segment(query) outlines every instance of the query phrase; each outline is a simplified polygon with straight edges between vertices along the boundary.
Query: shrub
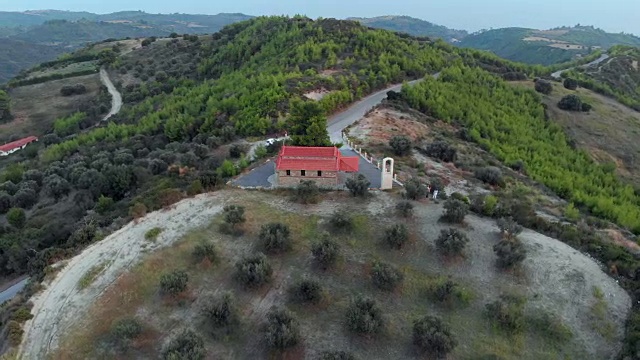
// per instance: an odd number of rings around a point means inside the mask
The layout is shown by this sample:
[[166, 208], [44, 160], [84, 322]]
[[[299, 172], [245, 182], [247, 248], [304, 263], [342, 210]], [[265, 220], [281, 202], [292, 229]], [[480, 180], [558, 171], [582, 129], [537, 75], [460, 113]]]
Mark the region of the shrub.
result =
[[206, 357], [206, 352], [203, 339], [193, 331], [186, 329], [188, 330], [183, 330], [169, 341], [163, 349], [162, 353], [164, 360], [202, 360]]
[[390, 139], [389, 143], [395, 155], [400, 156], [404, 156], [410, 153], [412, 147], [412, 143], [410, 139], [406, 136], [395, 136]]
[[400, 216], [407, 218], [412, 217], [414, 208], [413, 204], [408, 201], [401, 201], [396, 205], [396, 209]]
[[292, 246], [292, 242], [290, 236], [290, 231], [287, 225], [280, 223], [271, 223], [262, 225], [259, 237], [266, 251], [270, 253], [281, 253], [290, 250]]
[[576, 90], [578, 86], [578, 82], [574, 79], [570, 78], [566, 78], [563, 83], [564, 87], [567, 89], [572, 90]]
[[290, 312], [286, 310], [275, 310], [275, 309], [267, 314], [267, 320], [265, 328], [265, 338], [269, 347], [280, 350], [283, 350], [297, 345], [300, 339], [300, 333], [298, 321], [294, 318]]
[[537, 311], [536, 314], [526, 319], [529, 325], [537, 332], [553, 343], [560, 345], [566, 344], [567, 342], [571, 341], [573, 334], [570, 328], [565, 325], [559, 317], [548, 314], [550, 313]]
[[160, 234], [163, 230], [163, 229], [158, 227], [154, 227], [146, 232], [145, 234], [145, 238], [146, 240], [155, 241]]
[[470, 204], [470, 199], [466, 196], [464, 194], [457, 192], [455, 192], [451, 194], [451, 198], [457, 200], [461, 201], [468, 205]]
[[570, 203], [564, 210], [564, 217], [571, 221], [576, 221], [580, 218], [580, 214], [579, 210], [575, 207], [573, 203]]
[[186, 290], [189, 278], [187, 273], [182, 270], [176, 270], [169, 273], [163, 274], [160, 278], [160, 291], [164, 294], [176, 295]]
[[270, 281], [272, 274], [272, 269], [265, 255], [263, 254], [260, 254], [245, 258], [236, 263], [236, 279], [246, 286], [249, 287], [258, 287]]
[[228, 205], [223, 208], [224, 215], [224, 219], [225, 223], [229, 225], [233, 229], [235, 230], [239, 224], [246, 222], [245, 214], [245, 209], [243, 206], [235, 205]]
[[514, 238], [518, 235], [523, 231], [523, 227], [516, 222], [511, 216], [506, 218], [501, 218], [496, 221], [497, 225], [501, 232], [507, 237]]
[[359, 174], [355, 177], [351, 177], [346, 180], [345, 185], [347, 189], [348, 189], [352, 196], [357, 197], [364, 197], [368, 195], [368, 190], [371, 183], [363, 174]]
[[143, 330], [142, 326], [138, 320], [134, 318], [122, 318], [112, 324], [111, 330], [111, 334], [115, 341], [119, 342], [124, 345], [130, 341], [134, 339], [141, 334]]
[[[130, 207], [129, 211], [129, 215], [134, 219], [139, 219], [145, 216], [147, 212], [147, 209], [146, 205], [140, 202], [136, 202], [133, 206]], [[109, 202], [108, 198], [104, 198], [104, 202], [106, 203], [101, 205], [101, 200], [103, 200], [103, 197], [101, 197], [98, 202], [98, 206], [107, 205]], [[108, 206], [110, 206], [113, 204], [113, 200], [110, 201], [111, 205]]]
[[24, 332], [21, 325], [17, 321], [11, 320], [7, 322], [6, 328], [7, 330], [7, 335], [9, 342], [12, 346], [19, 346], [22, 340]]
[[300, 182], [296, 188], [295, 187], [294, 194], [295, 200], [303, 204], [309, 204], [318, 202], [318, 197], [320, 192], [318, 186], [314, 181], [309, 180], [305, 180]]
[[548, 81], [540, 79], [535, 80], [535, 90], [540, 93], [548, 95], [553, 91], [553, 85]]
[[197, 263], [199, 263], [206, 259], [212, 263], [214, 263], [218, 260], [218, 256], [217, 251], [213, 243], [209, 241], [203, 241], [197, 244], [196, 244], [192, 252], [192, 256]]
[[343, 351], [324, 351], [319, 355], [319, 360], [356, 360], [356, 358], [353, 354]]
[[469, 208], [467, 204], [459, 200], [451, 198], [444, 203], [445, 212], [443, 216], [444, 220], [450, 223], [454, 223], [459, 224], [464, 222], [464, 219], [468, 212]]
[[417, 200], [426, 197], [428, 194], [428, 188], [423, 184], [416, 178], [410, 178], [405, 184], [405, 191], [404, 195], [406, 199]]
[[348, 329], [353, 332], [367, 335], [374, 334], [380, 331], [384, 325], [381, 311], [375, 301], [367, 298], [357, 297], [351, 303], [347, 310], [346, 317]]
[[457, 285], [455, 282], [449, 279], [437, 285], [435, 289], [434, 295], [438, 301], [443, 302], [450, 300], [452, 296], [455, 292]]
[[204, 189], [203, 188], [201, 181], [197, 179], [192, 182], [191, 183], [187, 189], [187, 195], [189, 196], [193, 196], [202, 193]]
[[453, 228], [446, 230], [441, 230], [440, 236], [436, 240], [436, 245], [437, 249], [446, 255], [460, 255], [463, 251], [466, 245], [469, 241], [468, 237], [462, 232]]
[[21, 228], [25, 225], [26, 221], [26, 216], [24, 210], [20, 208], [11, 208], [7, 213], [6, 218], [9, 224], [16, 228]]
[[5, 192], [0, 192], [0, 213], [3, 214], [7, 213], [11, 208], [12, 206], [12, 196]]
[[493, 323], [504, 330], [511, 332], [518, 332], [522, 330], [524, 326], [524, 307], [526, 300], [521, 297], [509, 295], [501, 295], [500, 299], [486, 305], [486, 314]]
[[381, 262], [375, 262], [372, 268], [371, 277], [374, 285], [378, 288], [382, 290], [388, 291], [392, 291], [403, 282], [404, 277], [403, 273], [393, 266], [389, 264]]
[[391, 248], [396, 249], [401, 249], [404, 245], [404, 244], [408, 242], [409, 238], [408, 231], [407, 227], [403, 224], [397, 224], [385, 230], [384, 240]]
[[558, 104], [558, 107], [563, 110], [572, 111], [582, 111], [586, 112], [591, 109], [591, 105], [583, 103], [582, 99], [578, 96], [574, 94], [570, 94], [562, 98]]
[[501, 170], [496, 167], [490, 166], [488, 167], [480, 168], [475, 171], [475, 177], [484, 182], [485, 183], [495, 186], [502, 186], [504, 182]]
[[320, 265], [325, 269], [331, 267], [336, 261], [338, 257], [339, 253], [339, 246], [337, 242], [329, 237], [328, 234], [324, 234], [319, 241], [313, 243], [311, 249], [312, 254], [316, 262]]
[[99, 214], [103, 214], [112, 209], [113, 205], [114, 205], [114, 201], [112, 198], [101, 195], [98, 199], [98, 203], [97, 201], [95, 208], [96, 210]]
[[241, 145], [235, 144], [236, 145], [232, 145], [229, 150], [229, 156], [232, 158], [240, 158], [242, 155], [244, 151], [243, 147]]
[[457, 158], [457, 150], [452, 146], [446, 142], [442, 141], [438, 141], [427, 145], [422, 150], [423, 153], [430, 157], [438, 159], [445, 162], [454, 162]]
[[493, 248], [498, 258], [497, 261], [497, 265], [501, 268], [510, 268], [514, 267], [522, 262], [526, 257], [526, 251], [522, 243], [517, 239], [513, 239], [505, 238], [495, 245]]
[[214, 328], [227, 327], [237, 323], [238, 319], [238, 311], [235, 305], [235, 300], [231, 293], [227, 292], [216, 298], [212, 298], [205, 302], [202, 308], [202, 313], [209, 325]]
[[347, 210], [340, 208], [334, 212], [329, 220], [331, 227], [336, 231], [349, 232], [353, 229], [354, 225], [352, 216]]
[[67, 85], [63, 86], [60, 90], [61, 95], [64, 96], [69, 96], [83, 94], [87, 92], [86, 86], [82, 84], [76, 84], [74, 85]]
[[432, 316], [424, 316], [413, 323], [413, 342], [422, 352], [426, 352], [434, 354], [438, 357], [442, 357], [449, 353], [456, 347], [457, 343], [449, 327], [439, 318]]
[[304, 279], [296, 283], [291, 287], [290, 291], [291, 297], [294, 301], [302, 303], [309, 303], [316, 304], [320, 302], [322, 298], [322, 288], [319, 282], [312, 280], [308, 279]]
[[581, 111], [584, 112], [588, 112], [593, 108], [591, 104], [584, 102], [581, 105]]

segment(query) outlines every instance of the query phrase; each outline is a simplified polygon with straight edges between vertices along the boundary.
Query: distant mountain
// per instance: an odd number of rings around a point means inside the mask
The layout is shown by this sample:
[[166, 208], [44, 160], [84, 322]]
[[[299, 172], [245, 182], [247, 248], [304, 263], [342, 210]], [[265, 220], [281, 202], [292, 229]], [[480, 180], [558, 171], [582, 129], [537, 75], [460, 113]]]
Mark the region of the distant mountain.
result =
[[85, 12], [73, 12], [50, 10], [15, 12], [0, 12], [0, 84], [17, 75], [19, 71], [43, 62], [55, 59], [59, 55], [79, 48], [89, 43], [112, 38], [118, 39], [157, 36], [167, 36], [173, 32], [181, 34], [194, 34], [215, 33], [227, 25], [252, 18], [251, 16], [239, 14], [198, 15], [180, 14], [149, 14], [141, 11], [123, 12], [102, 15]]
[[468, 35], [468, 31], [451, 29], [444, 26], [434, 24], [427, 21], [407, 16], [380, 16], [382, 17], [364, 18], [353, 17], [348, 19], [357, 21], [369, 27], [378, 28], [399, 32], [407, 33], [416, 36], [425, 36], [444, 39], [449, 42], [456, 42]]
[[630, 34], [617, 34], [609, 33], [591, 26], [577, 26], [573, 27], [562, 27], [549, 30], [539, 30], [524, 28], [507, 28], [484, 31], [472, 34], [462, 39], [458, 46], [469, 47], [493, 52], [497, 55], [510, 60], [533, 64], [539, 64], [548, 65], [568, 61], [597, 49], [607, 49], [615, 45], [621, 45], [640, 46], [640, 38]]

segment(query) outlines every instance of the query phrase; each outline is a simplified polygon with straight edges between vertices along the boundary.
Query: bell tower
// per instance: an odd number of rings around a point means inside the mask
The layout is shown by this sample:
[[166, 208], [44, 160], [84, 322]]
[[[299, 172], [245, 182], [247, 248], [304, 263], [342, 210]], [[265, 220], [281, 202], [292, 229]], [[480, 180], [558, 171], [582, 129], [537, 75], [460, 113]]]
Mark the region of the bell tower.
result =
[[394, 173], [394, 158], [384, 158], [382, 166], [381, 183], [381, 189], [384, 190], [391, 189], [393, 185]]

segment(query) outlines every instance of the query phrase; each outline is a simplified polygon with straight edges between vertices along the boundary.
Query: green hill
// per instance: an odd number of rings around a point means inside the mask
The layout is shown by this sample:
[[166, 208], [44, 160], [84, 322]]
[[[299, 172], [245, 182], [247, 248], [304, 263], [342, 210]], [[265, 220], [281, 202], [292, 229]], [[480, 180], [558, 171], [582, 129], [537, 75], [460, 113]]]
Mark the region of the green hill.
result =
[[119, 39], [157, 36], [164, 37], [174, 32], [182, 34], [192, 34], [215, 33], [225, 26], [238, 21], [248, 20], [251, 16], [240, 14], [197, 15], [179, 14], [150, 14], [138, 11], [130, 12], [120, 12], [102, 15], [82, 12], [48, 11], [14, 12], [0, 12], [0, 83], [6, 82], [22, 70], [39, 63], [52, 60], [59, 55], [79, 48], [89, 43], [102, 41], [108, 39]]
[[599, 64], [584, 68], [579, 68], [563, 73], [562, 76], [577, 79], [580, 86], [590, 89], [607, 96], [615, 98], [620, 102], [640, 112], [640, 48], [636, 47], [622, 46], [615, 46], [609, 50], [611, 58]]
[[539, 64], [548, 65], [568, 61], [587, 54], [596, 49], [607, 49], [615, 45], [623, 45], [640, 46], [640, 38], [629, 34], [614, 34], [589, 26], [578, 26], [574, 27], [564, 27], [547, 30], [539, 30], [523, 28], [507, 28], [484, 31], [470, 35], [462, 39], [459, 46], [468, 47], [490, 51], [501, 57], [511, 60], [533, 64]]
[[444, 26], [438, 25], [419, 19], [407, 16], [381, 16], [370, 18], [349, 18], [349, 20], [355, 20], [369, 27], [378, 28], [405, 33], [416, 36], [425, 36], [444, 39], [449, 42], [453, 42], [462, 39], [468, 35], [467, 31], [461, 30], [450, 29]]

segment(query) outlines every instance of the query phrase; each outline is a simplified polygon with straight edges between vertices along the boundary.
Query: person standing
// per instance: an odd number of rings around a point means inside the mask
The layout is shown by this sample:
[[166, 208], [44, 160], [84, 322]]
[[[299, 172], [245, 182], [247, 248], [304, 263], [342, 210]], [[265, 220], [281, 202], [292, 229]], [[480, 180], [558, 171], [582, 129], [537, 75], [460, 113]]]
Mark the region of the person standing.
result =
[[437, 198], [438, 192], [439, 192], [437, 188], [434, 188], [433, 193], [433, 200], [436, 200]]

